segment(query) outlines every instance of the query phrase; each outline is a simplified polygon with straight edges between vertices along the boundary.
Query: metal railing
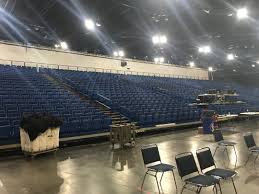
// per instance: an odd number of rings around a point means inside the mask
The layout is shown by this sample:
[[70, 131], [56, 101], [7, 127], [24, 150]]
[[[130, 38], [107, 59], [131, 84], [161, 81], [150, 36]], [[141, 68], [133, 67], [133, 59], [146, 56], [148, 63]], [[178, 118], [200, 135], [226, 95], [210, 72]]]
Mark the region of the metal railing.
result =
[[108, 69], [92, 67], [86, 67], [73, 65], [55, 64], [44, 63], [34, 62], [28, 61], [30, 62], [13, 60], [0, 59], [0, 64], [7, 65], [21, 66], [28, 67], [46, 68], [53, 69], [73, 70], [78, 71], [96, 72], [109, 73], [121, 74], [128, 75], [140, 75], [145, 76], [164, 77], [176, 78], [189, 79], [204, 80], [208, 80], [208, 77], [191, 76], [183, 75], [164, 74], [156, 73], [145, 72], [131, 71], [130, 70], [126, 71], [122, 70]]

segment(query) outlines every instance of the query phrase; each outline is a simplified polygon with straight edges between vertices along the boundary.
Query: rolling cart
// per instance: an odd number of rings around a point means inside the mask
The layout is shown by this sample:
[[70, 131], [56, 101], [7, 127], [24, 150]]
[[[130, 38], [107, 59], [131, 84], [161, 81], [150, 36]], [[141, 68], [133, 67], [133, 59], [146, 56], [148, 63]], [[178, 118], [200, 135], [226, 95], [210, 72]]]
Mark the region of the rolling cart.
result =
[[121, 148], [122, 146], [123, 148], [126, 144], [130, 144], [131, 146], [135, 146], [135, 129], [134, 125], [130, 124], [120, 124], [116, 125], [111, 125], [110, 138], [111, 143], [113, 149], [115, 144], [119, 144]]

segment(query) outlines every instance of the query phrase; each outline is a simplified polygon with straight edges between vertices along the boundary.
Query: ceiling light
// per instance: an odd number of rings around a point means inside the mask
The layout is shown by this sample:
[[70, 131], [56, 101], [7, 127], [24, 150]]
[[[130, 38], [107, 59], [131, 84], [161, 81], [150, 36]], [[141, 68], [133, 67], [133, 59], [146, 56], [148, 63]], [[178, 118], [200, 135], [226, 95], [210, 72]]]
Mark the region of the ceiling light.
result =
[[59, 44], [55, 44], [54, 46], [55, 48], [59, 48], [61, 46]]
[[60, 46], [62, 49], [67, 50], [68, 48], [68, 47], [67, 43], [63, 41], [64, 42], [60, 42]]
[[253, 65], [252, 63], [252, 67], [255, 67], [254, 63]]
[[89, 19], [85, 19], [85, 23], [84, 21], [85, 25], [85, 26], [88, 30], [93, 31], [95, 30], [95, 24], [93, 20]]
[[236, 72], [236, 69], [233, 69], [233, 72]]
[[244, 19], [248, 17], [248, 12], [246, 8], [240, 8], [242, 9], [238, 9], [237, 12], [237, 18], [240, 19]]
[[100, 23], [96, 23], [96, 25], [97, 27], [101, 27], [101, 24]]
[[118, 56], [118, 52], [116, 51], [114, 51], [113, 54], [116, 58]]
[[198, 51], [201, 53], [203, 53], [207, 54], [211, 52], [211, 47], [209, 46], [201, 46], [203, 47], [199, 47]]
[[120, 57], [124, 57], [124, 51], [120, 50], [119, 52], [118, 50], [118, 54]]
[[210, 72], [214, 71], [213, 70], [213, 67], [209, 67], [208, 70]]
[[159, 64], [164, 63], [165, 60], [164, 57], [155, 57], [154, 60], [155, 63]]
[[164, 35], [156, 35], [152, 37], [152, 40], [153, 44], [163, 44], [167, 43], [167, 37]]
[[196, 66], [195, 65], [195, 64], [192, 60], [190, 63], [189, 61], [189, 66], [192, 67]]
[[153, 44], [158, 44], [159, 42], [159, 37], [157, 36], [153, 36], [152, 39]]
[[228, 54], [227, 57], [227, 59], [231, 61], [232, 60], [234, 60], [235, 56], [232, 54]]

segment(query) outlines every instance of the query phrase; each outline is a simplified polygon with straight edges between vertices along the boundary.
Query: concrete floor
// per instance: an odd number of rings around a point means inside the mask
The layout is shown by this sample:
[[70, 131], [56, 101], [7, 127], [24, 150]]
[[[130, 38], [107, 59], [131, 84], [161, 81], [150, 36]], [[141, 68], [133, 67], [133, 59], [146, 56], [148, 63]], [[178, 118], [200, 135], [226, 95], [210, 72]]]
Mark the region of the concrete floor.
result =
[[[153, 143], [158, 144], [161, 156], [163, 162], [168, 163], [175, 164], [174, 158], [176, 154], [183, 152], [190, 151], [195, 152], [199, 147], [209, 146], [214, 152], [215, 144], [211, 135], [199, 135], [193, 130], [188, 130], [160, 134], [138, 138], [136, 144], [136, 148], [120, 149], [111, 150], [109, 142], [95, 145], [87, 145], [67, 148], [59, 150], [57, 154], [48, 154], [36, 157], [33, 161], [27, 160], [22, 156], [2, 157], [0, 160], [0, 194], [134, 194], [141, 193], [140, 188], [141, 183], [145, 170], [142, 160], [140, 149], [142, 145]], [[233, 131], [228, 131], [224, 132], [225, 139], [238, 142], [237, 148], [238, 156], [238, 161], [236, 171], [239, 173], [235, 180], [237, 188], [240, 194], [256, 194], [259, 190], [259, 159], [255, 168], [251, 161], [245, 168], [244, 163], [247, 157], [247, 151], [242, 137], [242, 133], [248, 131], [254, 132], [255, 137], [259, 145], [259, 124], [255, 121], [247, 121], [231, 124]], [[179, 193], [182, 183], [176, 171], [177, 179], [178, 191], [175, 190], [172, 174], [170, 173], [165, 174], [162, 184], [163, 188], [163, 193]], [[227, 157], [220, 152], [215, 157], [218, 166], [228, 168], [234, 169], [235, 159], [234, 153], [230, 149], [230, 162], [228, 162]], [[142, 194], [147, 194], [158, 193], [155, 180], [151, 177], [147, 177]], [[222, 184], [223, 193], [229, 194], [234, 192], [231, 182], [227, 181]], [[211, 189], [206, 189], [201, 193], [213, 193]], [[187, 190], [183, 193], [194, 193]]]

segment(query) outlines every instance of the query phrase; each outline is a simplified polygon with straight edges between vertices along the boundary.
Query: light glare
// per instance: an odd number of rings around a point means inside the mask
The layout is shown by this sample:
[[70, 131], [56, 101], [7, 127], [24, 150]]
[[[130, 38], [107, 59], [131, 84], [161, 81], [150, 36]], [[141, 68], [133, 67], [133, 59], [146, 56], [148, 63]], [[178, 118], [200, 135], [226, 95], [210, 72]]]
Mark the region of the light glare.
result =
[[190, 63], [189, 61], [189, 66], [192, 67], [196, 66], [195, 65], [195, 64], [192, 60]]
[[89, 19], [85, 19], [85, 26], [88, 30], [92, 31], [95, 30], [95, 22], [94, 24], [93, 20]]
[[244, 19], [248, 17], [248, 10], [245, 8], [240, 8], [242, 9], [238, 9], [237, 12], [237, 18], [240, 19]]
[[213, 70], [212, 66], [211, 68], [210, 66], [208, 69], [209, 72], [212, 72]]
[[63, 41], [64, 42], [60, 42], [60, 45], [62, 49], [67, 50], [68, 48], [68, 47], [67, 43]]
[[228, 54], [227, 57], [227, 59], [231, 61], [232, 59], [233, 61], [235, 56], [232, 54]]

